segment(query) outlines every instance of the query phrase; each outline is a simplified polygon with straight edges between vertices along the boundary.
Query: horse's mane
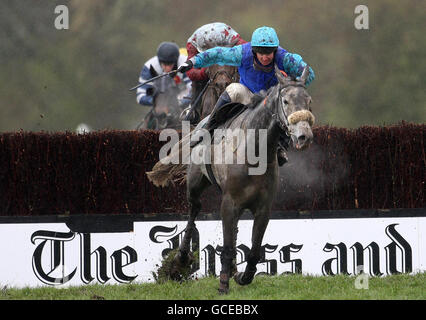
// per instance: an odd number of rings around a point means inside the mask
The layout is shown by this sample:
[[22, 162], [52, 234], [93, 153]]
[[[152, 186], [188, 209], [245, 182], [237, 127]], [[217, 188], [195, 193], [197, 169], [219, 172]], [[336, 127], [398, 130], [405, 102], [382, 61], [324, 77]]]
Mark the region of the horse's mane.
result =
[[247, 103], [247, 108], [250, 109], [254, 109], [265, 97], [263, 95], [259, 94], [254, 94], [251, 99], [250, 103], [248, 105]]
[[250, 102], [247, 106], [248, 109], [253, 109], [257, 107], [261, 101], [265, 99], [272, 91], [276, 89], [276, 86], [274, 86], [265, 91], [266, 90], [261, 90], [260, 92], [253, 95]]
[[[276, 85], [272, 87], [270, 87], [266, 92], [265, 90], [261, 90], [260, 92], [253, 95], [250, 102], [247, 106], [248, 109], [253, 109], [257, 107], [261, 101], [265, 99], [271, 92], [276, 90], [280, 86]], [[305, 87], [305, 84], [295, 79], [291, 78], [292, 79], [288, 82], [287, 86], [300, 86]]]

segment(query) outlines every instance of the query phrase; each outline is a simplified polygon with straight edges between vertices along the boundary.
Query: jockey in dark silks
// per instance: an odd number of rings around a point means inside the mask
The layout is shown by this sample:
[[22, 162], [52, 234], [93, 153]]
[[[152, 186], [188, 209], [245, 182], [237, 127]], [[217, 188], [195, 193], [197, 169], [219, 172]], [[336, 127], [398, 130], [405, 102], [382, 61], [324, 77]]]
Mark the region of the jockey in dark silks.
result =
[[[276, 85], [278, 81], [275, 75], [275, 65], [289, 76], [296, 78], [300, 77], [306, 64], [300, 55], [288, 52], [280, 46], [278, 36], [273, 28], [264, 26], [257, 29], [253, 32], [251, 42], [229, 48], [227, 47], [218, 47], [210, 49], [191, 58], [179, 67], [179, 71], [184, 72], [190, 70], [194, 67], [199, 68], [207, 67], [214, 64], [237, 66], [240, 76], [240, 83], [233, 83], [228, 86], [217, 102], [212, 112], [212, 114], [226, 104], [232, 102], [238, 102], [244, 104], [250, 103], [252, 96], [262, 90], [267, 90]], [[280, 141], [281, 146], [278, 149], [278, 162], [280, 166], [288, 160], [284, 150], [287, 148], [287, 138], [283, 137]], [[306, 84], [307, 86], [314, 80], [315, 76], [313, 69], [309, 68], [310, 72]], [[205, 128], [211, 132], [216, 128], [207, 121]]]

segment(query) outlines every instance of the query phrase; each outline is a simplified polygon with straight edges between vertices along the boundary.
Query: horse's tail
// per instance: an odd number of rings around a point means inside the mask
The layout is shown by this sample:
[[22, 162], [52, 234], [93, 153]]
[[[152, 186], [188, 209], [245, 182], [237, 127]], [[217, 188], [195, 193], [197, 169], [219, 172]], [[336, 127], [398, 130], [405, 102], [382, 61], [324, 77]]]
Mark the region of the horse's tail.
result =
[[[153, 168], [152, 171], [146, 172], [148, 178], [155, 186], [160, 187], [167, 187], [170, 183], [175, 184], [181, 184], [185, 183], [186, 179], [186, 175], [187, 167], [190, 162], [190, 142], [191, 134], [188, 134], [182, 138], [179, 142], [174, 145], [169, 155], [165, 157], [156, 163]], [[184, 150], [189, 152], [183, 152]], [[179, 161], [174, 161], [177, 159]]]

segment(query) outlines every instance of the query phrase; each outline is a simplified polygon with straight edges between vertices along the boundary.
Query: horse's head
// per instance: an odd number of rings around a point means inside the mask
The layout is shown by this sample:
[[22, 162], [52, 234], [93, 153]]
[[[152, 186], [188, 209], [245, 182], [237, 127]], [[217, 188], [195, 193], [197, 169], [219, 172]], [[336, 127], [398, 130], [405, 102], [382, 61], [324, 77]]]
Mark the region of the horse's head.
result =
[[201, 107], [201, 120], [211, 113], [216, 102], [220, 96], [225, 90], [228, 85], [234, 82], [239, 82], [239, 75], [237, 67], [228, 66], [212, 65], [205, 70], [210, 80], [210, 85], [209, 83], [208, 88], [202, 98]]
[[179, 123], [179, 115], [181, 111], [179, 101], [179, 96], [186, 90], [186, 86], [182, 83], [176, 84], [174, 79], [169, 76], [165, 76], [156, 80], [152, 83], [154, 95], [154, 105], [152, 115], [156, 120], [156, 124], [154, 129], [163, 129], [167, 127], [174, 127], [175, 123]]
[[276, 67], [276, 75], [279, 82], [279, 93], [278, 114], [281, 122], [287, 125], [293, 144], [296, 149], [303, 149], [307, 147], [312, 143], [313, 137], [312, 129], [315, 119], [314, 115], [311, 112], [310, 104], [312, 100], [306, 89], [305, 83], [309, 75], [309, 66], [306, 66], [301, 77], [297, 80], [286, 77]]
[[178, 98], [181, 93], [186, 87], [183, 83], [182, 87], [181, 84], [176, 84], [173, 78], [167, 76], [158, 79], [153, 82], [153, 85], [155, 89], [154, 108], [155, 113], [160, 114], [175, 114], [180, 113], [179, 106], [179, 102]]
[[210, 84], [216, 91], [219, 96], [226, 88], [230, 84], [234, 82], [239, 82], [239, 76], [237, 68], [232, 66], [227, 66], [213, 65], [207, 68], [206, 72], [210, 80]]

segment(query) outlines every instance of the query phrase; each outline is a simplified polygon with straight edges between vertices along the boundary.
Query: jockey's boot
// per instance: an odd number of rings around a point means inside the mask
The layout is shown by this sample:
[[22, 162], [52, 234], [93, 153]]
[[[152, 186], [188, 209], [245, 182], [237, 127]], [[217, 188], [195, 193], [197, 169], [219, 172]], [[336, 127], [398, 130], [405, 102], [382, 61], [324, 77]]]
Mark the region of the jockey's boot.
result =
[[287, 161], [288, 163], [288, 158], [286, 153], [284, 149], [285, 148], [283, 148], [279, 146], [277, 150], [277, 156], [278, 164], [279, 166], [283, 166]]
[[[231, 99], [226, 91], [224, 91], [219, 98], [214, 107], [207, 122], [204, 124], [202, 128], [208, 130], [210, 134], [211, 138], [212, 137], [213, 133], [217, 126], [216, 127], [216, 122], [214, 119], [214, 117], [217, 111], [223, 106], [228, 103], [232, 102]], [[197, 145], [200, 141], [201, 140], [196, 140], [198, 141], [191, 141], [190, 146], [191, 148]]]

